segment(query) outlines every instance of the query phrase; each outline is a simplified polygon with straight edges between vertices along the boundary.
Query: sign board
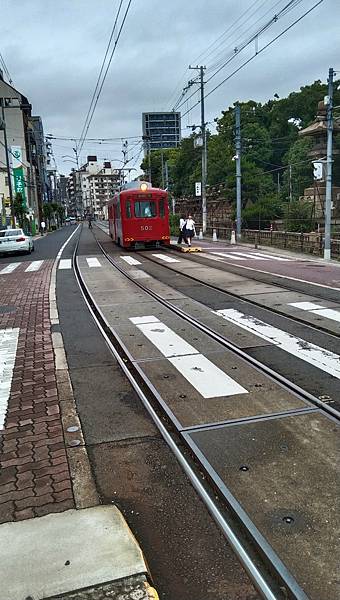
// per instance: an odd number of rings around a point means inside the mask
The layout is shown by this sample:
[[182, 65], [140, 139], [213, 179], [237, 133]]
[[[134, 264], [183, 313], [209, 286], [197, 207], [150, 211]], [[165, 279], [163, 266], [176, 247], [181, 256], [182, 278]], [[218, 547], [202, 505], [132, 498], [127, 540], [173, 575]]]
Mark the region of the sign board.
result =
[[202, 136], [198, 136], [194, 138], [194, 146], [195, 148], [200, 147], [204, 146], [203, 145], [203, 140]]
[[313, 161], [313, 171], [314, 179], [317, 180], [322, 180], [323, 178], [323, 163], [319, 161], [315, 161], [314, 163]]
[[201, 182], [196, 182], [195, 185], [195, 195], [196, 197], [201, 196]]
[[25, 207], [26, 205], [26, 198], [25, 181], [23, 165], [22, 160], [22, 151], [20, 146], [11, 146], [11, 160], [13, 172], [14, 188], [15, 194], [20, 193], [22, 196]]

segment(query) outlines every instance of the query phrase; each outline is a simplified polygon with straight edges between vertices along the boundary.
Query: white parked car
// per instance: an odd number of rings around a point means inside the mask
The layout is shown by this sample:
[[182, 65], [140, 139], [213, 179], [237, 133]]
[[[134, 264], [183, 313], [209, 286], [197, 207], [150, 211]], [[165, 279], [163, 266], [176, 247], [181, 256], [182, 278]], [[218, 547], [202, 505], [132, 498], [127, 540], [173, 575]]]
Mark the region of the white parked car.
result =
[[0, 254], [15, 253], [19, 252], [26, 253], [31, 253], [34, 249], [34, 245], [33, 240], [31, 236], [24, 233], [23, 229], [8, 229], [6, 230], [0, 230]]

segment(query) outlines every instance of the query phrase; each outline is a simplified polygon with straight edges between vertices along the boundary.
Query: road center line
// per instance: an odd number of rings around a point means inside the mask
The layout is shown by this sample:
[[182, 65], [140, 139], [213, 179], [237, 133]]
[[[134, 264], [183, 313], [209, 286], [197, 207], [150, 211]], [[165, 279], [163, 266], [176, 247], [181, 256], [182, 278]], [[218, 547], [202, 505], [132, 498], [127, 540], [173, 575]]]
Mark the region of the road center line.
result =
[[[153, 316], [129, 318], [138, 328], [157, 348], [200, 394], [203, 398], [213, 398], [248, 393], [247, 390], [240, 385], [214, 364], [186, 341], [168, 327]], [[151, 318], [154, 322], [149, 322]]]
[[213, 312], [228, 321], [236, 325], [249, 332], [254, 334], [287, 352], [301, 359], [335, 377], [340, 379], [340, 359], [339, 355], [304, 340], [268, 324], [252, 316], [243, 313], [235, 309], [221, 309]]
[[13, 374], [17, 349], [19, 332], [19, 328], [8, 329], [0, 330], [0, 430], [3, 429], [5, 421]]

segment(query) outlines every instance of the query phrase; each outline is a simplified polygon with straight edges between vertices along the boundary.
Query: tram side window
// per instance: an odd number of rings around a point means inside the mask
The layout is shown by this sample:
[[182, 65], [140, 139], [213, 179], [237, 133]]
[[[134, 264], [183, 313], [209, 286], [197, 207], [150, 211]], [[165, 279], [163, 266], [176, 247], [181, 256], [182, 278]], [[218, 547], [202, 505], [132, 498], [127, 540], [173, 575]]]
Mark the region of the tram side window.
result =
[[126, 218], [131, 218], [132, 215], [131, 210], [131, 203], [130, 201], [126, 201]]
[[159, 214], [161, 218], [164, 218], [165, 214], [165, 207], [164, 200], [162, 197], [159, 202]]
[[135, 217], [142, 218], [146, 218], [155, 217], [156, 215], [156, 203], [153, 201], [136, 201], [134, 205], [134, 211]]

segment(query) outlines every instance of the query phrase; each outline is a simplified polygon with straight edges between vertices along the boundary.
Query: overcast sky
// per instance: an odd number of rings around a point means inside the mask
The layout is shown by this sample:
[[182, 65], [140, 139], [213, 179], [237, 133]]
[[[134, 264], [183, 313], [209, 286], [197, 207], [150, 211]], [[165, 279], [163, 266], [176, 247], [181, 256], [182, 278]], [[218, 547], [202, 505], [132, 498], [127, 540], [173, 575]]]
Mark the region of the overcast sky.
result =
[[[141, 135], [141, 112], [148, 111], [171, 110], [182, 88], [195, 72], [186, 70], [189, 64], [204, 64], [208, 67], [206, 80], [214, 73], [213, 66], [223, 59], [228, 60], [236, 48], [287, 4], [288, 0], [133, 0], [87, 137], [122, 138]], [[61, 136], [79, 137], [97, 78], [118, 6], [118, 0], [21, 0], [0, 0], [0, 48], [16, 88], [28, 97], [33, 106], [33, 113], [42, 115], [45, 133]], [[206, 99], [206, 120], [211, 121], [235, 101], [251, 99], [265, 101], [277, 93], [281, 97], [317, 79], [326, 80], [329, 66], [340, 69], [340, 0], [324, 0], [317, 8]], [[260, 49], [318, 1], [301, 0], [294, 9], [260, 36], [257, 44]], [[82, 153], [83, 160], [89, 152], [103, 159], [122, 158], [121, 141], [109, 144], [85, 143]], [[253, 42], [206, 85], [207, 93], [254, 53], [256, 46]], [[54, 144], [54, 151], [60, 172], [68, 172], [73, 164], [63, 162], [62, 155], [72, 153], [72, 143], [58, 140]], [[187, 135], [187, 125], [200, 122], [199, 106], [182, 118], [183, 135]], [[139, 152], [139, 138], [130, 141], [130, 158]], [[183, 113], [191, 106], [185, 104], [181, 108]], [[225, 32], [218, 43], [209, 48]], [[196, 95], [189, 102], [196, 102]]]

